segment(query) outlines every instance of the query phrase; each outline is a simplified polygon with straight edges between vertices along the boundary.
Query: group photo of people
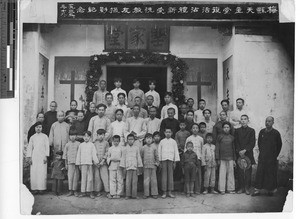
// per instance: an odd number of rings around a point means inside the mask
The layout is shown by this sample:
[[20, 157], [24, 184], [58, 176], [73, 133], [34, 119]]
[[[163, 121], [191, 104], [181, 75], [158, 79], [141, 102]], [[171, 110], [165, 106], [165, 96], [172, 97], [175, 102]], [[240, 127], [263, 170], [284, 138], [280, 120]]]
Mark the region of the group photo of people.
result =
[[[68, 196], [97, 198], [101, 196], [111, 199], [164, 198], [175, 198], [176, 194], [194, 198], [199, 195], [213, 194], [217, 195], [236, 194], [243, 194], [255, 196], [262, 195], [273, 196], [277, 189], [277, 158], [281, 150], [282, 144], [281, 135], [273, 126], [276, 121], [272, 116], [266, 115], [264, 121], [259, 121], [266, 126], [257, 135], [251, 125], [250, 113], [244, 109], [246, 98], [242, 97], [234, 100], [235, 110], [231, 111], [229, 99], [225, 99], [220, 102], [222, 109], [216, 116], [216, 121], [212, 120], [212, 110], [205, 99], [194, 99], [187, 96], [185, 102], [179, 105], [175, 105], [173, 92], [160, 93], [156, 92], [156, 80], [148, 80], [149, 90], [141, 90], [138, 77], [132, 81], [133, 89], [129, 91], [122, 90], [122, 78], [114, 78], [115, 89], [107, 92], [107, 83], [104, 79], [99, 81], [99, 90], [94, 93], [93, 101], [87, 104], [86, 108], [79, 110], [77, 100], [70, 100], [70, 109], [61, 109], [55, 100], [51, 101], [49, 111], [37, 113], [36, 122], [28, 131], [26, 157], [30, 167], [30, 191], [35, 195], [52, 192], [55, 196], [64, 195]], [[258, 164], [254, 180], [252, 180], [252, 168], [253, 164]], [[255, 159], [253, 149], [258, 144], [259, 156]], [[68, 186], [63, 186], [66, 181]]]

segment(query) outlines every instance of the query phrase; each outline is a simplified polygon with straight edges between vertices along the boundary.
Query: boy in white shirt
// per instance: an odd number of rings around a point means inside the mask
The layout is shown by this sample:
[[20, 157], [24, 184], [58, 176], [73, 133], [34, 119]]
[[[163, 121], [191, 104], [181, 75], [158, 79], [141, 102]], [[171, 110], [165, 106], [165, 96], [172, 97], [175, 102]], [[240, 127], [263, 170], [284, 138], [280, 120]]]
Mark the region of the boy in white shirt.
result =
[[81, 170], [81, 194], [78, 196], [81, 197], [88, 195], [85, 193], [90, 193], [90, 198], [94, 199], [95, 197], [93, 193], [93, 164], [95, 165], [99, 163], [95, 146], [92, 142], [90, 142], [91, 135], [92, 135], [90, 131], [88, 131], [84, 133], [84, 142], [80, 144], [77, 152], [76, 161], [76, 165], [79, 165], [79, 169]]
[[175, 109], [175, 113], [174, 118], [177, 119], [178, 119], [178, 107], [172, 103], [172, 93], [170, 92], [166, 92], [165, 96], [164, 97], [164, 98], [166, 105], [162, 108], [161, 113], [161, 120], [162, 120], [168, 117], [168, 116], [167, 112], [169, 108], [173, 108]]
[[148, 97], [146, 96], [152, 95], [154, 99], [153, 105], [157, 107], [158, 109], [160, 105], [160, 96], [155, 90], [156, 85], [156, 81], [154, 80], [150, 80], [149, 83], [149, 89], [150, 89], [145, 95], [146, 99]]
[[114, 88], [111, 92], [113, 96], [113, 100], [112, 105], [117, 106], [118, 104], [118, 94], [120, 93], [124, 93], [125, 95], [125, 103], [127, 106], [127, 95], [125, 90], [121, 89], [122, 81], [122, 79], [120, 78], [115, 78], [114, 80], [115, 90]]
[[204, 108], [205, 110], [206, 105], [206, 101], [204, 99], [200, 99], [198, 103], [199, 103], [198, 106], [198, 111], [197, 109], [194, 113], [194, 122], [198, 124], [200, 124], [200, 122], [204, 122], [205, 119], [203, 113]]
[[172, 134], [172, 129], [168, 127], [165, 130], [164, 135], [165, 133], [165, 138], [160, 141], [158, 148], [158, 152], [161, 170], [162, 189], [163, 193], [162, 198], [166, 198], [168, 191], [168, 196], [172, 198], [176, 198], [175, 197], [172, 193], [172, 192], [174, 188], [173, 176], [173, 172], [176, 166], [176, 162], [180, 161], [177, 143], [176, 142], [175, 140], [171, 138]]

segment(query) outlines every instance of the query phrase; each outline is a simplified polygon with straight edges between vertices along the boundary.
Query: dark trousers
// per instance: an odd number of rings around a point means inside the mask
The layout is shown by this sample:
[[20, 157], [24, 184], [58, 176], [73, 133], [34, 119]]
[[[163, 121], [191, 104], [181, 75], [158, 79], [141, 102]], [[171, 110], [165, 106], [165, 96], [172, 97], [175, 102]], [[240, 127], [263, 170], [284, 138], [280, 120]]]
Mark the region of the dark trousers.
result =
[[130, 197], [137, 197], [137, 183], [138, 181], [137, 170], [127, 170], [126, 173], [126, 196], [128, 197], [132, 196]]
[[246, 170], [242, 170], [241, 168], [237, 168], [238, 170], [239, 187], [239, 189], [244, 189], [249, 190], [251, 186], [252, 167], [252, 165], [250, 168]]
[[[202, 175], [201, 166], [200, 164], [197, 168], [196, 178], [195, 182], [195, 186], [194, 187], [195, 193], [201, 193], [202, 181]], [[199, 162], [201, 162], [200, 159]]]
[[62, 192], [63, 184], [63, 180], [61, 179], [53, 179], [52, 184], [52, 191], [59, 194]]
[[172, 191], [174, 190], [173, 173], [173, 161], [167, 160], [161, 162], [162, 164], [161, 176], [162, 184], [162, 190], [163, 192]]

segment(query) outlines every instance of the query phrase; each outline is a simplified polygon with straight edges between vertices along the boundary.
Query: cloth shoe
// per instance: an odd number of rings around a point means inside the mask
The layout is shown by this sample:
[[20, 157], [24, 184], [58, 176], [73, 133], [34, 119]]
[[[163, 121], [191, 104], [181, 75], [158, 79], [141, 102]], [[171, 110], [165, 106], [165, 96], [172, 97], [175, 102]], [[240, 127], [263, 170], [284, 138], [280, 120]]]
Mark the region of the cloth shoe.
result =
[[71, 189], [68, 194], [66, 196], [68, 197], [74, 195], [74, 193]]
[[170, 192], [172, 191], [169, 191], [168, 196], [171, 198], [175, 198], [175, 196]]

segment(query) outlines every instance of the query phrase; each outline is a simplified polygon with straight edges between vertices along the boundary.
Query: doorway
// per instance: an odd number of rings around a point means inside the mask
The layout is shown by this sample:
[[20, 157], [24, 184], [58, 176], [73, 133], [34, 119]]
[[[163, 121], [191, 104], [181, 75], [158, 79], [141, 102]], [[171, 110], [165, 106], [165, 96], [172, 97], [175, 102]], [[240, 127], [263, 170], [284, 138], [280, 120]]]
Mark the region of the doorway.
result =
[[107, 86], [108, 90], [112, 90], [115, 88], [114, 83], [114, 78], [119, 77], [122, 79], [122, 88], [128, 93], [133, 87], [133, 79], [138, 78], [140, 81], [140, 88], [145, 93], [149, 91], [149, 80], [156, 80], [156, 91], [160, 94], [161, 100], [163, 100], [163, 96], [167, 89], [167, 66], [135, 66], [129, 65], [131, 66], [125, 65], [121, 66], [117, 66], [107, 66]]

